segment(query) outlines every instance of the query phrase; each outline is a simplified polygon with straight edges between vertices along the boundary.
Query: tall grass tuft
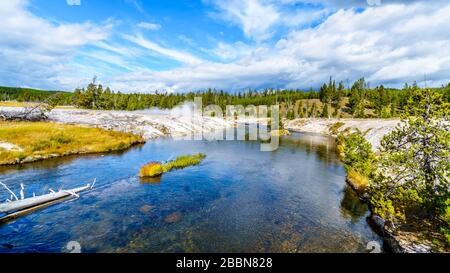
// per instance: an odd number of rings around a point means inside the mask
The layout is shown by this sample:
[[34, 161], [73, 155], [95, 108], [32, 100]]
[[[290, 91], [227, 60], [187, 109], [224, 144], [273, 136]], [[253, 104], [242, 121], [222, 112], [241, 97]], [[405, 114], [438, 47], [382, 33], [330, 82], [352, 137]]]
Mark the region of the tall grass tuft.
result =
[[140, 170], [139, 176], [142, 177], [155, 177], [160, 175], [163, 174], [164, 171], [161, 163], [156, 162], [152, 162], [143, 166]]
[[365, 176], [363, 175], [351, 168], [349, 168], [348, 171], [347, 176], [347, 180], [348, 182], [354, 190], [360, 193], [362, 193], [366, 191], [369, 185], [369, 179]]
[[154, 177], [162, 175], [164, 173], [169, 172], [173, 170], [186, 168], [186, 167], [200, 164], [207, 155], [200, 153], [195, 155], [186, 155], [177, 157], [174, 161], [169, 162], [165, 164], [158, 163], [156, 162], [152, 162], [143, 166], [140, 171], [139, 176], [142, 177]]

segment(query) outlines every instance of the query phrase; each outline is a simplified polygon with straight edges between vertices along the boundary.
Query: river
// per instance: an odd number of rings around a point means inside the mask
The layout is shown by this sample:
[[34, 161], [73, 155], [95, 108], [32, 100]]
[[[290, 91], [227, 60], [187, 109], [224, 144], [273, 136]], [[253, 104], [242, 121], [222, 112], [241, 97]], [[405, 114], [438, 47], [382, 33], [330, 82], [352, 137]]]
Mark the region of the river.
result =
[[[372, 240], [381, 243], [381, 239], [371, 230], [366, 221], [368, 209], [345, 183], [345, 170], [335, 154], [334, 139], [324, 136], [295, 133], [282, 139], [279, 149], [273, 152], [261, 152], [259, 141], [179, 141], [161, 138], [122, 153], [67, 157], [19, 166], [0, 167], [0, 180], [18, 192], [21, 182], [25, 184], [26, 195], [47, 193], [50, 188], [57, 190], [62, 187], [68, 189], [84, 185], [97, 178], [96, 186], [92, 191], [84, 193], [77, 200], [60, 203], [0, 226], [0, 253], [11, 252], [68, 252], [67, 244], [72, 241], [79, 243], [82, 252], [310, 252], [367, 252], [366, 247]], [[165, 160], [172, 156], [202, 152], [208, 156], [201, 165], [165, 174], [161, 179], [141, 179], [136, 176], [140, 167], [148, 161]], [[5, 199], [10, 196], [0, 188], [0, 198]]]

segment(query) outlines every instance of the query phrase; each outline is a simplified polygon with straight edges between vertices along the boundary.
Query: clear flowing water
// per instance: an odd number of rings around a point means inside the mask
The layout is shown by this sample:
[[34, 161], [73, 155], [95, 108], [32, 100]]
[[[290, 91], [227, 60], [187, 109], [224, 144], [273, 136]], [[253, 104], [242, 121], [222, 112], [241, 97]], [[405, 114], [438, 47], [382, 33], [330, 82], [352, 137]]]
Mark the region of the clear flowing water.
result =
[[[67, 189], [84, 185], [96, 178], [96, 188], [73, 201], [60, 203], [0, 226], [0, 252], [67, 252], [67, 242], [78, 241], [85, 252], [366, 252], [367, 242], [381, 240], [367, 225], [368, 209], [345, 184], [345, 171], [334, 153], [334, 140], [327, 137], [297, 134], [282, 139], [280, 147], [276, 152], [261, 152], [259, 142], [231, 141], [176, 141], [168, 139], [159, 139], [119, 154], [115, 154], [61, 158], [22, 166], [0, 168], [0, 180], [18, 192], [21, 182], [26, 183], [26, 195], [47, 193], [50, 188], [57, 190], [62, 186]], [[142, 180], [136, 175], [142, 165], [150, 161], [165, 160], [172, 156], [192, 153], [204, 152], [208, 156], [201, 165], [165, 174], [160, 180]], [[0, 197], [6, 199], [9, 195], [0, 188]]]

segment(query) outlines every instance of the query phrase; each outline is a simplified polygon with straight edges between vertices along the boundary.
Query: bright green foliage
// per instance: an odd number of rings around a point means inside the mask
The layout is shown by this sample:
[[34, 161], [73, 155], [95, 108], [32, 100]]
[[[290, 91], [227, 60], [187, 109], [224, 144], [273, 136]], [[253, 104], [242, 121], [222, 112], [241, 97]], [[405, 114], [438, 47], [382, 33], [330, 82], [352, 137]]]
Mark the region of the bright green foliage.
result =
[[364, 117], [365, 96], [365, 92], [367, 88], [367, 86], [364, 78], [360, 79], [354, 83], [351, 89], [349, 100], [350, 113], [354, 115], [356, 117], [360, 118]]
[[405, 115], [400, 125], [382, 140], [382, 149], [383, 155], [382, 168], [391, 174], [381, 178], [383, 186], [389, 188], [401, 186], [407, 189], [414, 189], [418, 191], [426, 204], [433, 208], [443, 200], [450, 198], [448, 174], [450, 167], [450, 138], [449, 105], [443, 102], [441, 94], [428, 90], [417, 89], [407, 108], [409, 116]]
[[325, 118], [329, 118], [329, 106], [328, 104], [324, 104], [323, 107], [322, 113], [321, 117]]
[[401, 187], [397, 187], [395, 191], [391, 193], [389, 197], [385, 196], [384, 192], [380, 191], [372, 191], [371, 203], [373, 207], [374, 213], [380, 216], [391, 223], [393, 225], [398, 222], [403, 222], [406, 220], [407, 210], [421, 205], [423, 201], [416, 190], [411, 189], [407, 190]]
[[344, 156], [343, 161], [347, 169], [350, 168], [367, 177], [371, 177], [373, 172], [373, 167], [375, 164], [376, 159], [373, 153], [371, 144], [366, 141], [360, 131], [347, 135], [346, 137], [340, 136], [340, 139], [345, 139], [343, 145], [343, 152]]
[[291, 120], [295, 119], [295, 113], [293, 109], [291, 108], [289, 108], [287, 112], [286, 117], [287, 119]]
[[[415, 205], [414, 200], [424, 204], [424, 208], [433, 214], [442, 213], [443, 204], [450, 198], [448, 173], [450, 169], [450, 139], [449, 104], [442, 101], [442, 94], [429, 89], [423, 90], [416, 88], [408, 104], [407, 111], [403, 117], [402, 123], [382, 140], [382, 156], [380, 162], [380, 171], [372, 186], [372, 190], [375, 194], [372, 203], [379, 210], [385, 209], [379, 203], [391, 203], [396, 211], [406, 211], [400, 204]], [[404, 192], [408, 194], [399, 194]], [[418, 195], [411, 195], [413, 193]]]
[[165, 164], [162, 166], [165, 173], [175, 169], [181, 169], [190, 166], [192, 166], [200, 164], [205, 157], [206, 159], [206, 154], [198, 153], [200, 154], [193, 155], [189, 155], [177, 157], [175, 160]]

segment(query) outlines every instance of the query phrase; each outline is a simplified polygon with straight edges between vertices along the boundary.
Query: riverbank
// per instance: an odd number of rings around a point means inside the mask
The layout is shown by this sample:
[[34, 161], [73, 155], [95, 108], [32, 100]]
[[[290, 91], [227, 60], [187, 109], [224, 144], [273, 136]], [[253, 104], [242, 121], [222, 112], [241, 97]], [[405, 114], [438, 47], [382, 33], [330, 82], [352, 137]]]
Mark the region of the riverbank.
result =
[[[392, 230], [386, 225], [386, 221], [373, 213], [368, 197], [364, 189], [368, 187], [369, 183], [368, 179], [356, 173], [350, 173], [354, 170], [349, 169], [346, 182], [355, 190], [362, 201], [368, 203], [372, 213], [369, 219], [369, 223], [378, 234], [383, 237], [386, 250], [397, 253], [421, 253], [440, 252], [445, 251], [445, 248], [437, 242], [442, 241], [442, 235], [438, 233], [434, 223], [411, 219], [397, 230]], [[332, 136], [336, 136], [342, 133], [346, 134], [357, 131], [362, 132], [364, 139], [372, 145], [372, 150], [375, 154], [379, 151], [381, 139], [393, 130], [399, 123], [400, 119], [297, 119], [285, 121], [285, 128], [293, 131], [326, 135]], [[337, 152], [342, 153], [342, 151]]]
[[128, 133], [111, 131], [95, 128], [89, 128], [71, 125], [65, 125], [48, 122], [10, 122], [0, 121], [0, 165], [9, 165], [20, 164], [44, 160], [46, 159], [70, 155], [99, 153], [124, 150], [134, 145], [146, 142], [141, 136]]
[[[170, 112], [157, 114], [150, 111], [107, 111], [95, 110], [73, 109], [53, 109], [48, 115], [48, 121], [64, 124], [78, 125], [130, 133], [143, 136], [145, 140], [155, 139], [161, 137], [181, 137], [205, 131], [212, 131], [226, 128], [232, 126], [232, 122], [217, 118], [211, 117], [191, 116], [184, 113]], [[23, 108], [17, 107], [0, 107], [0, 112], [11, 114], [23, 112]]]
[[284, 126], [286, 129], [298, 132], [312, 133], [317, 134], [336, 136], [343, 132], [355, 132], [357, 129], [363, 133], [366, 140], [372, 145], [372, 149], [375, 151], [379, 150], [381, 139], [390, 132], [399, 124], [400, 120], [398, 119], [333, 119], [301, 119], [287, 120]]
[[[424, 215], [423, 211], [415, 210], [408, 215], [404, 212], [402, 220], [393, 222], [389, 216], [394, 209], [393, 204], [379, 199], [378, 194], [385, 194], [375, 187], [379, 181], [376, 175], [373, 175], [379, 167], [379, 157], [383, 155], [372, 152], [370, 146], [364, 138], [363, 134], [355, 133], [338, 135], [336, 148], [340, 158], [344, 165], [347, 172], [347, 176], [346, 181], [357, 194], [362, 201], [367, 203], [371, 211], [371, 215], [368, 219], [368, 221], [375, 231], [384, 238], [384, 245], [386, 250], [396, 253], [420, 253], [443, 252], [449, 251], [445, 236], [440, 231], [440, 224], [439, 220], [429, 218]], [[394, 201], [401, 200], [401, 195]], [[391, 221], [385, 221], [385, 217]]]

